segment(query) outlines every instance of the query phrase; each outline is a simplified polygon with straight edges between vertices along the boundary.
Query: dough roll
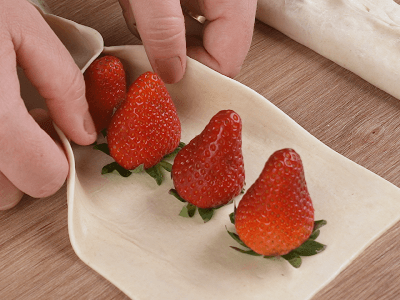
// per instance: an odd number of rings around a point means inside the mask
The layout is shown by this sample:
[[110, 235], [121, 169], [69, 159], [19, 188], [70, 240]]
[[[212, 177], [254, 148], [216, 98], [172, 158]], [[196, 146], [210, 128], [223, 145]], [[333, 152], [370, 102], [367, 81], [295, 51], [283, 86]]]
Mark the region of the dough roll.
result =
[[261, 21], [278, 30], [289, 37], [356, 74], [365, 80], [400, 100], [400, 6], [392, 0], [258, 0], [257, 18]]

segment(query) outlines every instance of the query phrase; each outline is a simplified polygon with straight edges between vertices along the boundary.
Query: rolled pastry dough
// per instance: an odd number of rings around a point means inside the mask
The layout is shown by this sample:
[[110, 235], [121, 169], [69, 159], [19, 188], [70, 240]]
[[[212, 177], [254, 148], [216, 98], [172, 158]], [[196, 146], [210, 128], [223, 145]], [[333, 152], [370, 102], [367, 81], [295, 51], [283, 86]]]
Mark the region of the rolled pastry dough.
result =
[[400, 6], [392, 0], [258, 0], [257, 19], [275, 28], [294, 40], [302, 44], [356, 74], [367, 81], [395, 97], [400, 99]]

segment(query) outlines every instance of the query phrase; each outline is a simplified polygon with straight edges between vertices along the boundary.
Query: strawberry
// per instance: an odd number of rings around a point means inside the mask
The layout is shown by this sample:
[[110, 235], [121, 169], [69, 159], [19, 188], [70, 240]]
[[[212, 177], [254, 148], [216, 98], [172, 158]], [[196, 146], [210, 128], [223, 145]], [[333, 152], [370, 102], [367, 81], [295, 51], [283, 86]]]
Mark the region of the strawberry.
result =
[[128, 170], [132, 170], [141, 166], [145, 169], [151, 168], [161, 161], [164, 156], [172, 152], [178, 147], [181, 135], [181, 125], [173, 102], [162, 80], [155, 73], [147, 72], [140, 76], [129, 88], [126, 99], [114, 113], [107, 131], [107, 139], [110, 154], [119, 165]]
[[267, 256], [281, 256], [297, 265], [301, 255], [312, 255], [324, 250], [325, 246], [314, 241], [319, 232], [314, 234], [319, 227], [325, 224], [325, 221], [314, 222], [314, 208], [307, 187], [302, 162], [299, 155], [292, 149], [283, 149], [273, 153], [266, 163], [259, 177], [243, 196], [235, 212], [234, 220], [238, 238], [243, 246], [249, 248], [257, 254]]
[[235, 112], [231, 110], [222, 110], [213, 117], [203, 131], [180, 150], [175, 158], [171, 173], [176, 192], [184, 200], [199, 208], [206, 209], [219, 207], [226, 204], [232, 200], [235, 196], [239, 195], [244, 185], [245, 175], [242, 152], [242, 143], [241, 134], [242, 126], [240, 116]]
[[84, 74], [86, 89], [86, 98], [89, 106], [89, 110], [94, 122], [97, 132], [99, 132], [108, 126], [115, 108], [126, 98], [126, 78], [124, 69], [122, 63], [117, 57], [111, 56], [103, 56], [103, 57], [96, 59], [87, 69]]

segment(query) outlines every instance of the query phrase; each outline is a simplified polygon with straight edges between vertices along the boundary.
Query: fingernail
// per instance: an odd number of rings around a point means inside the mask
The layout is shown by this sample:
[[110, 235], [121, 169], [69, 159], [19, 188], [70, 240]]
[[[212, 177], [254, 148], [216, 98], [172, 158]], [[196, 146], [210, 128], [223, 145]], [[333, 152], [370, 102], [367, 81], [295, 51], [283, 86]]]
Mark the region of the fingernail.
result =
[[87, 111], [84, 116], [84, 128], [87, 133], [91, 136], [97, 136], [96, 129], [94, 123], [90, 114], [89, 111]]
[[174, 56], [176, 57], [161, 59], [156, 59], [155, 62], [155, 71], [161, 78], [165, 83], [170, 84], [178, 82], [183, 76], [184, 71], [183, 68], [182, 61], [179, 56]]

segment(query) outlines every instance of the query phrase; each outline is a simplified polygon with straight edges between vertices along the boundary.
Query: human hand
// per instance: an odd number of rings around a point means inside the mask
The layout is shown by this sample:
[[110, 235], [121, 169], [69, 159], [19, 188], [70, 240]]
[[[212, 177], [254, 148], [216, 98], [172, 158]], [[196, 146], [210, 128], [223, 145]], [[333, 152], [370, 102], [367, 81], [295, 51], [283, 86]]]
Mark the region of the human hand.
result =
[[[68, 171], [68, 163], [63, 149], [52, 138], [51, 118], [68, 137], [78, 144], [86, 145], [94, 142], [96, 138], [95, 126], [89, 113], [85, 95], [85, 86], [83, 76], [67, 50], [44, 20], [36, 8], [25, 0], [0, 0], [0, 120], [0, 188], [0, 210], [8, 209], [16, 205], [25, 193], [33, 197], [45, 197], [54, 193], [64, 184]], [[24, 69], [25, 74], [46, 101], [48, 112], [36, 109], [28, 113], [20, 94], [20, 88], [17, 73], [17, 64]]]
[[[186, 54], [190, 57], [229, 77], [233, 77], [238, 74], [249, 49], [253, 32], [257, 0], [173, 0], [119, 0], [124, 12], [124, 16], [128, 26], [134, 22], [139, 33], [153, 69], [167, 83], [175, 83], [181, 79], [185, 71], [186, 65]], [[193, 13], [204, 16], [206, 20], [203, 31], [202, 41], [185, 40], [185, 25], [180, 2]]]

